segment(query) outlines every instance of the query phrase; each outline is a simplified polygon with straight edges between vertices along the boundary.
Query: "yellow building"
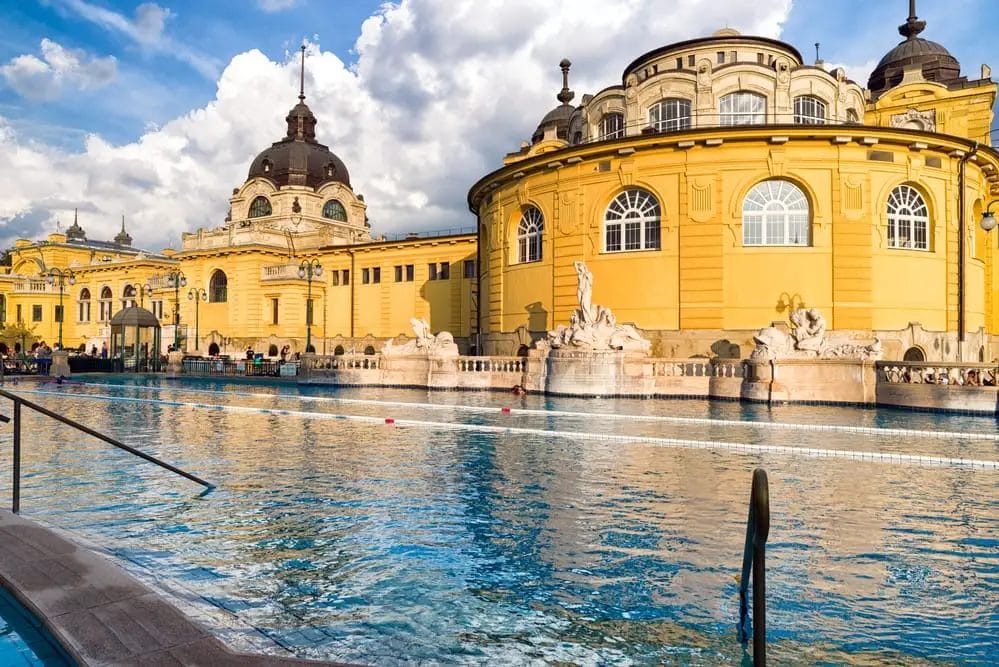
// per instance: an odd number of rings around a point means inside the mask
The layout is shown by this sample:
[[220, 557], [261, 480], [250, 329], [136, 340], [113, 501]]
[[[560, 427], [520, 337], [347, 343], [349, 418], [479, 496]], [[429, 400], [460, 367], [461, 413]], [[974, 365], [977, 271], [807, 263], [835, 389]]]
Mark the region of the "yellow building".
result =
[[960, 76], [958, 63], [942, 46], [918, 37], [925, 24], [912, 15], [899, 29], [905, 39], [880, 61], [865, 90], [836, 70], [805, 64], [795, 48], [779, 41], [722, 30], [709, 37], [677, 43], [643, 54], [625, 67], [621, 80], [572, 106], [565, 60], [560, 105], [546, 115], [528, 143], [470, 188], [469, 203], [479, 222], [482, 275], [479, 319], [485, 353], [508, 353], [567, 320], [577, 305], [575, 260], [584, 260], [594, 275], [593, 301], [612, 307], [619, 321], [637, 325], [653, 342], [654, 356], [748, 356], [752, 333], [802, 306], [819, 308], [835, 335], [882, 340], [886, 357], [989, 359], [999, 354], [992, 336], [999, 327], [996, 243], [978, 225], [997, 181], [999, 156], [988, 144], [996, 91], [986, 66], [976, 81]]
[[[248, 347], [273, 355], [286, 344], [299, 353], [309, 340], [318, 353], [378, 351], [388, 338], [411, 334], [410, 318], [427, 318], [433, 331], [451, 331], [462, 349], [510, 356], [522, 352], [556, 325], [566, 323], [577, 304], [575, 260], [584, 260], [594, 275], [593, 298], [650, 337], [656, 357], [748, 356], [752, 334], [805, 305], [824, 313], [832, 335], [882, 341], [886, 358], [971, 359], [999, 357], [999, 282], [996, 243], [978, 224], [999, 184], [999, 154], [988, 145], [996, 89], [986, 66], [970, 81], [944, 47], [919, 36], [925, 25], [912, 15], [899, 29], [905, 39], [880, 61], [865, 89], [839, 71], [805, 63], [794, 46], [729, 30], [652, 50], [625, 66], [621, 81], [573, 104], [565, 60], [558, 106], [545, 116], [529, 142], [471, 187], [468, 198], [479, 233], [417, 234], [395, 239], [371, 236], [363, 197], [353, 191], [345, 163], [317, 139], [315, 119], [302, 92], [287, 117], [287, 133], [252, 160], [245, 182], [231, 193], [229, 215], [219, 227], [183, 234], [181, 249], [154, 253], [133, 248], [125, 229], [111, 242], [90, 241], [79, 223], [42, 241], [20, 240], [10, 252], [7, 273], [0, 276], [0, 316], [8, 327], [19, 321], [52, 344], [62, 334], [66, 347], [93, 346], [107, 340], [109, 318], [124, 306], [141, 301], [162, 321], [164, 346], [177, 341], [187, 352], [239, 354]], [[67, 314], [59, 323], [60, 298]]]

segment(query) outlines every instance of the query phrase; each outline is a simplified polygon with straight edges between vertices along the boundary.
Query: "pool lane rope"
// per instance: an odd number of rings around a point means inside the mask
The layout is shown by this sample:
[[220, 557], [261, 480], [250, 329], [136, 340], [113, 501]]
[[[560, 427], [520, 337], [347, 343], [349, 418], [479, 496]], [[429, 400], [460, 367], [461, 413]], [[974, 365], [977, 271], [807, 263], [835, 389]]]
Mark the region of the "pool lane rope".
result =
[[149, 398], [111, 396], [35, 390], [24, 390], [17, 393], [34, 394], [97, 401], [143, 403], [221, 412], [262, 414], [280, 416], [291, 416], [309, 420], [326, 421], [351, 421], [363, 423], [447, 430], [536, 436], [607, 442], [638, 443], [674, 448], [728, 451], [745, 454], [783, 454], [795, 456], [857, 460], [882, 463], [973, 469], [999, 470], [999, 461], [871, 451], [842, 450], [687, 439], [644, 436], [613, 435], [582, 432], [441, 422], [303, 411], [201, 403]]
[[368, 399], [352, 399], [332, 397], [300, 396], [291, 394], [252, 392], [234, 392], [176, 387], [131, 386], [100, 383], [80, 382], [85, 386], [115, 389], [131, 389], [143, 391], [188, 393], [204, 395], [266, 399], [278, 398], [308, 402], [407, 408], [414, 408], [463, 411], [482, 414], [507, 414], [588, 418], [694, 425], [733, 426], [769, 429], [851, 433], [876, 437], [905, 438], [982, 440], [999, 442], [999, 432], [963, 432], [821, 424], [804, 424], [780, 422], [760, 422], [692, 417], [675, 417], [610, 413], [591, 413], [570, 411], [521, 408], [454, 405], [397, 401], [380, 401]]

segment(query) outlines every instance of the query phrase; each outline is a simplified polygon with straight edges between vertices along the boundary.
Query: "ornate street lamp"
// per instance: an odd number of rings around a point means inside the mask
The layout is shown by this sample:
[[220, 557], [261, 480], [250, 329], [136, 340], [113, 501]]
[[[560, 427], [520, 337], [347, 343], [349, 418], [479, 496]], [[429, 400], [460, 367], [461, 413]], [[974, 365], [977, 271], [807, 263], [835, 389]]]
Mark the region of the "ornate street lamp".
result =
[[174, 288], [175, 292], [175, 307], [174, 320], [175, 332], [174, 349], [179, 351], [180, 347], [180, 331], [179, 327], [180, 321], [179, 298], [179, 292], [181, 287], [186, 285], [186, 277], [180, 269], [172, 269], [167, 274], [168, 284]]
[[196, 323], [195, 326], [195, 350], [199, 350], [199, 308], [200, 302], [209, 300], [207, 292], [204, 288], [193, 288], [188, 291], [188, 299], [193, 301], [195, 306]]
[[145, 284], [136, 283], [130, 285], [139, 295], [139, 308], [144, 307], [144, 297], [149, 296], [151, 297], [153, 293], [153, 289], [151, 285], [147, 283]]
[[75, 273], [70, 269], [61, 269], [52, 267], [44, 273], [47, 284], [58, 284], [59, 294], [58, 344], [59, 348], [63, 349], [63, 328], [64, 314], [63, 303], [64, 289], [66, 282], [70, 285], [76, 284]]
[[999, 203], [999, 199], [989, 202], [985, 211], [983, 214], [979, 224], [980, 224], [981, 229], [987, 233], [992, 231], [997, 226], [997, 221], [991, 210], [994, 204]]
[[311, 329], [313, 317], [313, 306], [311, 296], [311, 284], [314, 277], [320, 277], [322, 273], [322, 268], [317, 258], [310, 260], [303, 260], [299, 267], [298, 272], [299, 277], [307, 279], [307, 295], [306, 312], [307, 328], [306, 353], [314, 351], [311, 344]]

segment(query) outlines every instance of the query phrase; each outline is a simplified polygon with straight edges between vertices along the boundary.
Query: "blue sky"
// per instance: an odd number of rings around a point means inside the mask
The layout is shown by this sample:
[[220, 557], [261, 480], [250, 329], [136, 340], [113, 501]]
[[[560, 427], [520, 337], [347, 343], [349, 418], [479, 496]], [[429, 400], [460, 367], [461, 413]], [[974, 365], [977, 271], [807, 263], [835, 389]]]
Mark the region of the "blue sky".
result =
[[[283, 134], [282, 119], [297, 93], [297, 46], [309, 42], [307, 100], [319, 119], [318, 136], [346, 161], [355, 189], [366, 195], [374, 230], [390, 233], [474, 224], [463, 199], [469, 185], [528, 137], [554, 100], [561, 79], [556, 65], [563, 56], [574, 61], [571, 84], [579, 96], [615, 83], [625, 65], [643, 52], [671, 42], [702, 36], [726, 26], [791, 42], [810, 63], [818, 40], [825, 62], [842, 66], [862, 84], [878, 59], [902, 39], [895, 30], [908, 14], [908, 0], [776, 0], [755, 4], [740, 0], [415, 0], [385, 4], [366, 0], [159, 0], [143, 2], [111, 0], [0, 0], [0, 170], [0, 245], [19, 237], [35, 238], [69, 220], [77, 207], [95, 238], [113, 236], [124, 214], [138, 243], [178, 245], [181, 232], [222, 224], [231, 188], [241, 184], [252, 157]], [[916, 13], [929, 24], [923, 37], [942, 43], [961, 61], [964, 75], [977, 79], [982, 62], [999, 66], [992, 44], [999, 32], [995, 0], [919, 0]]]

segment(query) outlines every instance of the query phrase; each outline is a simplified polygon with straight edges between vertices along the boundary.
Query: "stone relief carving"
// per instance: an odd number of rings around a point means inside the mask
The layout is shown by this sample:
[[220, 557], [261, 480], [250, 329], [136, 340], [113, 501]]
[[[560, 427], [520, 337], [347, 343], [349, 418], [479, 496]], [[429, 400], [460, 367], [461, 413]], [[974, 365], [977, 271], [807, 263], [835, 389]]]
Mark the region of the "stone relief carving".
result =
[[570, 347], [599, 350], [622, 350], [649, 353], [652, 343], [645, 339], [634, 326], [617, 323], [612, 311], [608, 307], [592, 304], [592, 292], [593, 276], [583, 261], [576, 261], [574, 265], [577, 273], [577, 299], [580, 306], [571, 314], [569, 326], [560, 325], [554, 330], [548, 332], [547, 340], [539, 341], [537, 345], [538, 349]]
[[800, 308], [792, 311], [789, 317], [792, 328], [790, 335], [773, 326], [762, 329], [753, 337], [756, 345], [749, 359], [760, 361], [794, 358], [842, 358], [872, 360], [880, 358], [882, 351], [881, 340], [875, 336], [873, 342], [867, 345], [857, 344], [844, 339], [833, 339], [826, 336], [827, 322], [816, 308]]
[[912, 129], [931, 132], [936, 131], [936, 117], [935, 110], [919, 111], [915, 109], [909, 109], [901, 114], [896, 114], [891, 117], [890, 126], [894, 128]]
[[430, 324], [423, 318], [411, 318], [410, 322], [414, 332], [415, 338], [400, 345], [393, 344], [392, 340], [387, 341], [382, 350], [382, 356], [429, 356], [442, 357], [459, 356], [459, 351], [452, 334], [446, 331], [439, 332], [436, 336], [431, 333]]

